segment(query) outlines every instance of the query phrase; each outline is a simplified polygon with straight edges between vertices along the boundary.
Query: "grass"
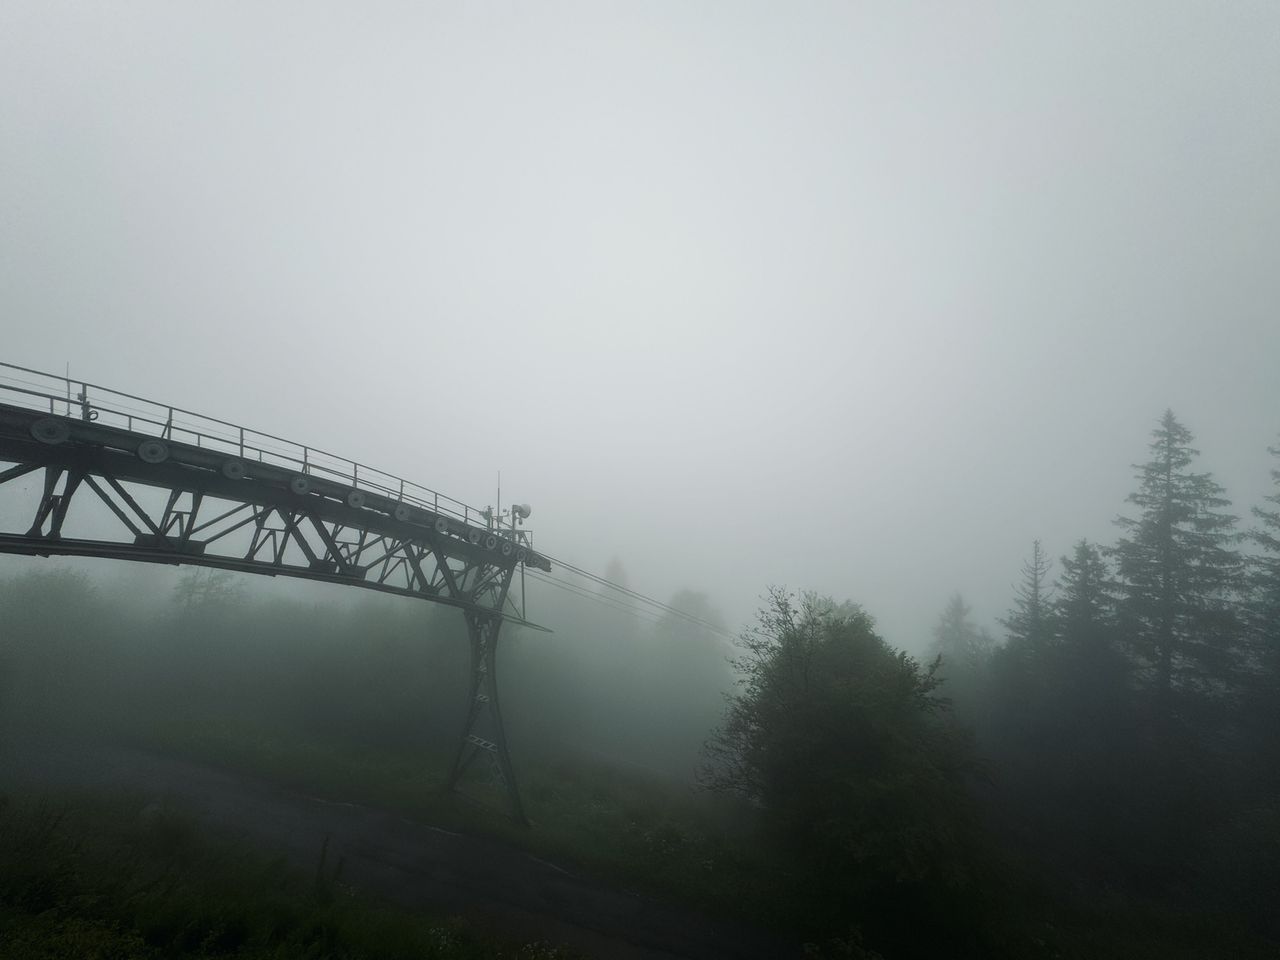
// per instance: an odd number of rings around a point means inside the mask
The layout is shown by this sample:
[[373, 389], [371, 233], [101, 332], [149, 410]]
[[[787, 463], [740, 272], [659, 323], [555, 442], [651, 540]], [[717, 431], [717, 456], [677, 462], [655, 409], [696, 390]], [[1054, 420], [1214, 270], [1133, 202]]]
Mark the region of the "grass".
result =
[[[501, 839], [534, 854], [586, 872], [605, 883], [684, 903], [709, 915], [742, 920], [777, 931], [792, 928], [798, 914], [755, 838], [753, 812], [743, 807], [686, 786], [581, 757], [518, 757], [522, 793], [533, 829], [519, 827], [507, 816], [502, 793], [473, 780], [466, 788], [482, 802], [466, 801], [442, 792], [448, 753], [415, 754], [336, 740], [316, 742], [279, 727], [268, 737], [250, 722], [219, 718], [131, 730], [132, 740], [145, 747], [204, 762], [308, 794], [387, 809], [457, 831]], [[1006, 956], [1063, 960], [1082, 958], [1185, 960], [1207, 957], [1269, 958], [1270, 949], [1226, 917], [1176, 913], [1158, 904], [1127, 900], [1116, 904], [1089, 890], [1068, 898], [1041, 888], [1026, 869], [1013, 871], [1021, 880], [994, 893], [1005, 915], [997, 918], [997, 938], [1010, 945]], [[832, 939], [812, 956], [875, 956], [855, 940]], [[420, 952], [419, 956], [473, 955]]]
[[[171, 670], [163, 656], [196, 658], [198, 636], [176, 653], [153, 637], [122, 659], [105, 640], [54, 662], [43, 633], [33, 632], [29, 655], [49, 658], [44, 671], [0, 670], [0, 728], [16, 723], [36, 734], [61, 723], [311, 795], [381, 808], [461, 832], [500, 839], [601, 881], [677, 901], [714, 916], [743, 919], [781, 932], [802, 924], [804, 885], [780, 873], [760, 844], [753, 810], [680, 784], [581, 756], [516, 753], [517, 772], [532, 830], [511, 823], [501, 793], [474, 780], [466, 787], [483, 802], [466, 802], [442, 790], [452, 745], [406, 742], [405, 725], [447, 726], [439, 709], [431, 722], [403, 706], [422, 702], [417, 660], [390, 660], [386, 671], [369, 674], [381, 653], [342, 658], [294, 638], [298, 661], [285, 670], [242, 638], [235, 652], [209, 645], [223, 660]], [[7, 957], [150, 957], [234, 955], [250, 957], [555, 957], [548, 947], [495, 944], [444, 917], [418, 918], [353, 897], [332, 864], [304, 877], [247, 850], [204, 839], [183, 816], [139, 817], [140, 806], [16, 797], [0, 811], [0, 953]], [[1039, 864], [1018, 860], [987, 896], [1007, 957], [1189, 960], [1204, 957], [1275, 957], [1275, 947], [1204, 905], [1181, 912], [1161, 904], [1092, 891], [1064, 892], [1064, 877], [1038, 876]], [[815, 956], [871, 957], [855, 933], [829, 941]], [[61, 610], [52, 602], [21, 604], [22, 610]]]
[[6, 959], [29, 960], [48, 958], [153, 958], [196, 957], [287, 958], [505, 960], [566, 960], [571, 954], [546, 943], [504, 944], [447, 917], [425, 916], [363, 900], [342, 883], [340, 865], [327, 864], [323, 848], [318, 852], [316, 872], [307, 876], [241, 846], [211, 838], [183, 813], [143, 805], [141, 800], [43, 796], [0, 798], [0, 862], [7, 865], [0, 877], [0, 937]]
[[520, 791], [532, 828], [521, 827], [509, 817], [506, 796], [478, 774], [464, 782], [465, 796], [450, 795], [443, 789], [450, 755], [442, 750], [420, 754], [334, 740], [314, 742], [280, 729], [268, 737], [250, 723], [230, 724], [221, 716], [210, 721], [140, 727], [129, 731], [130, 739], [145, 747], [235, 771], [303, 793], [390, 810], [455, 831], [496, 838], [567, 867], [586, 871], [606, 882], [653, 895], [672, 898], [714, 914], [759, 920], [772, 904], [761, 874], [764, 868], [750, 843], [738, 842], [750, 834], [754, 814], [745, 806], [685, 785], [579, 757], [517, 757]]

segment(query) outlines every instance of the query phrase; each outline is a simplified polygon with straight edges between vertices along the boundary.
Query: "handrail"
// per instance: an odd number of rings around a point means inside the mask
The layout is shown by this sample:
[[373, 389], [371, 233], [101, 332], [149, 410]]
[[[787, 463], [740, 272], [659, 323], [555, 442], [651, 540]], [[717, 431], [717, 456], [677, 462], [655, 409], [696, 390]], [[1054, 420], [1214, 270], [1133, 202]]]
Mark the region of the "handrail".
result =
[[[391, 473], [304, 444], [223, 420], [92, 383], [0, 361], [0, 395], [13, 404], [58, 415], [58, 407], [65, 407], [64, 416], [98, 420], [109, 416], [108, 423], [121, 424], [128, 430], [218, 450], [241, 458], [296, 469], [304, 473], [322, 475], [359, 489], [415, 505], [437, 514], [447, 514], [469, 523], [485, 523], [484, 511]], [[42, 379], [35, 383], [5, 372], [15, 371]]]

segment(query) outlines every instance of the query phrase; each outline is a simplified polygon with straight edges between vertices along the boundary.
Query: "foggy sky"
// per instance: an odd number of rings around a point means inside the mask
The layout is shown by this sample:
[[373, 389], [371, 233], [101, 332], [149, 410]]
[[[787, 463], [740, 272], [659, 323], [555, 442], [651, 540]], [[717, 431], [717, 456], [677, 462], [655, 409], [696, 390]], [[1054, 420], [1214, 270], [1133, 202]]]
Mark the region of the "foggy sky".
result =
[[1033, 537], [1058, 557], [1081, 535], [1109, 543], [1155, 420], [1168, 405], [1187, 425], [1242, 516], [1269, 488], [1267, 448], [1280, 432], [1280, 6], [1273, 2], [821, 3], [69, 4], [2, 0], [0, 21], [0, 359], [72, 375], [277, 433], [395, 472], [473, 504], [491, 503], [499, 469], [505, 498], [530, 501], [538, 547], [595, 571], [619, 556], [634, 587], [665, 599], [682, 586], [711, 593], [732, 624], [747, 620], [768, 583], [813, 589], [864, 603], [893, 643], [919, 650], [949, 592], [962, 591], [985, 622], [1001, 614]]

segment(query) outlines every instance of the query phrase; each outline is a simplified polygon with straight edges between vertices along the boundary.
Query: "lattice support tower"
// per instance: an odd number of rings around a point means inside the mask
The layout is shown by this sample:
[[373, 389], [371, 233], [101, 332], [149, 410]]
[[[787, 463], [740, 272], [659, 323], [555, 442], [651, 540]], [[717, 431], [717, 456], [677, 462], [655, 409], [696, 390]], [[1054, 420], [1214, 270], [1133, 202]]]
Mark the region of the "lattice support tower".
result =
[[467, 624], [470, 649], [470, 682], [467, 714], [457, 751], [449, 773], [447, 789], [455, 791], [461, 778], [478, 759], [488, 762], [490, 779], [507, 795], [513, 818], [523, 824], [527, 822], [508, 750], [497, 687], [496, 654], [501, 618], [469, 611], [464, 614]]

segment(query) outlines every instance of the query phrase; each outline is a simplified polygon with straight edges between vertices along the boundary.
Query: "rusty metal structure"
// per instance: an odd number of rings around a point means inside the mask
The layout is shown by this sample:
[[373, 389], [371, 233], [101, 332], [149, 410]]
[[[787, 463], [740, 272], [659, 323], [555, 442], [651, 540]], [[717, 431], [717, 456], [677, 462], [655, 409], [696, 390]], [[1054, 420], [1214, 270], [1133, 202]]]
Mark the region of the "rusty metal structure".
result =
[[506, 792], [514, 818], [526, 821], [502, 725], [496, 680], [496, 648], [501, 625], [509, 622], [540, 629], [525, 618], [523, 568], [551, 571], [551, 562], [533, 549], [532, 535], [521, 526], [528, 508], [497, 512], [477, 509], [386, 472], [256, 430], [81, 381], [0, 362], [0, 493], [24, 503], [25, 515], [0, 510], [0, 553], [113, 558], [167, 564], [191, 564], [249, 573], [302, 578], [393, 593], [459, 608], [465, 620], [472, 654], [467, 714], [447, 784], [452, 791], [477, 758], [487, 757], [491, 774]]

